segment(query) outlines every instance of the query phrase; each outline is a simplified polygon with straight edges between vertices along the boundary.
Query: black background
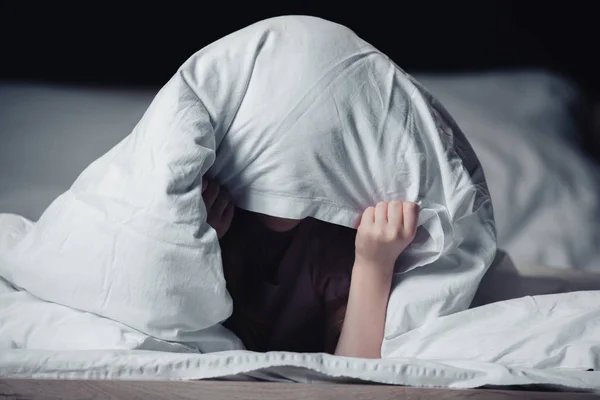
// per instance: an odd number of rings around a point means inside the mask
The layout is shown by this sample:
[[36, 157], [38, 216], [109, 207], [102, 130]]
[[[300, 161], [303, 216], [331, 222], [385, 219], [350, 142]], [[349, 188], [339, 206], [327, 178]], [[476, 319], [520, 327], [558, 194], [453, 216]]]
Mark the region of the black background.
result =
[[402, 1], [382, 2], [363, 0], [358, 2], [287, 2], [269, 3], [216, 1], [212, 2], [111, 3], [107, 2], [50, 3], [17, 1], [0, 1], [0, 36], [2, 40], [0, 79], [12, 81], [37, 81], [99, 85], [138, 86], [161, 86], [192, 53], [222, 36], [262, 19], [279, 15], [300, 14], [319, 16], [348, 26], [360, 36], [386, 53], [408, 72], [449, 72], [530, 67], [542, 67], [575, 79], [589, 94], [600, 95], [600, 80], [598, 76], [596, 18], [595, 3], [579, 1], [562, 2], [516, 1]]

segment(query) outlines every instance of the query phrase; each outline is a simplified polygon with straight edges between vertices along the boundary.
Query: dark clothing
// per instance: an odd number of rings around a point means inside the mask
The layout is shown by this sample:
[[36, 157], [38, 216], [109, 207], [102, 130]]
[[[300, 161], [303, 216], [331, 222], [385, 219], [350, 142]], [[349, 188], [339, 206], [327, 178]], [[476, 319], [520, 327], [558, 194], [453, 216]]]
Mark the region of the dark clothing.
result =
[[[223, 325], [238, 335], [248, 349], [254, 351], [333, 352], [336, 344], [328, 339], [335, 324], [331, 319], [335, 313], [331, 312], [346, 306], [354, 255], [355, 230], [307, 218], [291, 231], [282, 233], [270, 231], [259, 222], [254, 214], [237, 209], [231, 228], [221, 241], [225, 273], [229, 291], [233, 298], [234, 314]], [[340, 324], [334, 338], [335, 343], [339, 334]]]

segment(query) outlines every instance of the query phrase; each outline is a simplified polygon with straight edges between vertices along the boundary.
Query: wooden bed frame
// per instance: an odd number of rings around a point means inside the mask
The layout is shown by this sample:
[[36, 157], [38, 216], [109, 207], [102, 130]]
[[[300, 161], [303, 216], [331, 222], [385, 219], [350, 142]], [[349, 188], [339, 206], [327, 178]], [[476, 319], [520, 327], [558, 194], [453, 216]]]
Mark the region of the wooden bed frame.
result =
[[403, 399], [441, 399], [446, 400], [469, 399], [496, 400], [508, 399], [559, 400], [600, 399], [600, 394], [480, 389], [461, 390], [449, 389], [432, 389], [397, 386], [344, 384], [317, 384], [209, 381], [118, 381], [96, 380], [49, 380], [27, 379], [0, 379], [0, 400], [25, 399], [165, 399], [243, 399], [254, 400], [315, 399], [373, 399], [380, 400]]

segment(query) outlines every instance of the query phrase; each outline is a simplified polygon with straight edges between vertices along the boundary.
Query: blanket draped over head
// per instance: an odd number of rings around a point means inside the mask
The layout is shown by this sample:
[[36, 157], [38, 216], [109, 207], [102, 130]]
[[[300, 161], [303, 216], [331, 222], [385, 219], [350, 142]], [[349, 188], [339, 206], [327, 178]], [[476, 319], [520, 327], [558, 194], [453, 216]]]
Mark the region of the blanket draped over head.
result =
[[491, 202], [481, 166], [458, 126], [426, 90], [378, 50], [341, 25], [313, 17], [291, 16], [265, 20], [226, 36], [192, 55], [159, 92], [131, 134], [84, 170], [69, 190], [57, 198], [34, 225], [13, 234], [0, 251], [0, 276], [41, 299], [113, 319], [159, 339], [186, 342], [201, 341], [206, 332], [226, 335], [225, 330], [213, 329], [232, 313], [232, 303], [224, 282], [220, 250], [215, 232], [206, 222], [206, 211], [201, 195], [201, 179], [206, 174], [224, 186], [240, 208], [280, 217], [297, 219], [310, 217], [353, 228], [364, 209], [381, 201], [416, 201], [420, 206], [419, 229], [415, 241], [399, 259], [388, 306], [383, 356], [388, 346], [412, 330], [436, 318], [467, 309], [481, 279], [495, 256], [495, 227]]

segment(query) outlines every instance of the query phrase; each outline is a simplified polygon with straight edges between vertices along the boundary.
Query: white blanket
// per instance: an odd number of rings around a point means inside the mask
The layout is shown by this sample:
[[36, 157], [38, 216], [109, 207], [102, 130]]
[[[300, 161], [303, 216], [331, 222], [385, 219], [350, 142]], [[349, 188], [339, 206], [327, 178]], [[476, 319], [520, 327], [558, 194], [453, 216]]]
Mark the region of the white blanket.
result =
[[466, 309], [495, 253], [495, 234], [491, 204], [480, 165], [464, 137], [438, 103], [384, 55], [342, 26], [311, 17], [291, 17], [266, 20], [230, 35], [193, 55], [160, 91], [132, 134], [84, 170], [69, 190], [51, 204], [36, 224], [0, 251], [0, 276], [39, 298], [113, 319], [155, 337], [171, 341], [202, 342], [205, 330], [225, 320], [231, 314], [231, 301], [225, 287], [216, 232], [208, 226], [200, 193], [201, 177], [207, 172], [228, 190], [240, 208], [286, 218], [312, 217], [352, 228], [364, 209], [380, 201], [411, 200], [421, 203], [420, 230], [413, 245], [403, 254], [388, 308], [386, 342], [439, 316]]
[[[514, 315], [513, 309], [533, 309], [520, 300], [510, 305], [492, 305], [465, 311], [495, 253], [494, 226], [486, 186], [478, 163], [462, 135], [440, 106], [415, 82], [380, 53], [340, 26], [306, 17], [268, 20], [224, 38], [193, 56], [164, 87], [131, 135], [84, 171], [70, 190], [56, 200], [35, 225], [15, 216], [5, 216], [0, 224], [0, 273], [5, 279], [50, 303], [6, 286], [0, 300], [2, 307], [18, 297], [52, 321], [74, 320], [82, 330], [73, 330], [66, 340], [52, 340], [43, 323], [31, 324], [43, 340], [13, 340], [28, 322], [16, 319], [9, 306], [0, 309], [0, 344], [13, 348], [0, 355], [1, 375], [53, 377], [174, 377], [195, 378], [224, 376], [284, 365], [304, 367], [334, 377], [346, 376], [387, 383], [473, 387], [485, 384], [551, 383], [576, 387], [594, 387], [591, 373], [548, 371], [520, 373], [539, 364], [504, 367], [492, 350], [518, 354], [519, 321], [527, 321], [527, 313]], [[176, 355], [172, 352], [239, 349], [237, 339], [217, 325], [231, 310], [223, 282], [214, 232], [204, 223], [205, 211], [197, 191], [200, 176], [206, 171], [226, 186], [241, 207], [291, 219], [309, 216], [350, 226], [366, 205], [399, 197], [421, 203], [420, 236], [402, 261], [390, 302], [383, 355], [395, 361], [340, 360], [333, 357], [275, 354]], [[493, 323], [475, 325], [481, 317], [514, 328], [468, 361], [452, 345], [470, 342], [469, 332], [489, 336]], [[573, 323], [554, 313], [556, 300], [551, 297], [538, 308], [549, 312], [541, 321], [565, 332], [567, 344], [578, 342], [583, 353], [589, 355], [595, 330], [585, 330], [586, 335], [569, 335]], [[546, 368], [597, 368], [592, 359], [553, 356]], [[583, 307], [585, 316], [594, 316], [593, 293], [560, 300], [566, 311]], [[170, 352], [55, 353], [35, 352], [20, 349], [62, 350], [115, 348], [161, 350]], [[93, 340], [92, 327], [100, 326], [128, 340]], [[420, 360], [400, 358], [406, 349], [420, 349], [410, 354]], [[549, 358], [541, 346], [534, 361]], [[70, 369], [59, 362], [70, 359]], [[90, 341], [74, 339], [84, 334]]]
[[[536, 267], [519, 268], [519, 275], [508, 257], [503, 256], [497, 259], [483, 283], [478, 302], [485, 305], [448, 316], [406, 334], [404, 342], [393, 357], [380, 360], [362, 360], [325, 355], [274, 352], [263, 354], [239, 350], [199, 355], [196, 348], [153, 339], [113, 321], [36, 299], [24, 292], [14, 291], [6, 285], [0, 285], [0, 304], [15, 306], [3, 308], [0, 313], [0, 375], [6, 377], [61, 379], [259, 379], [275, 381], [318, 382], [343, 382], [349, 380], [429, 387], [469, 388], [490, 385], [500, 386], [541, 384], [564, 389], [590, 389], [600, 391], [600, 360], [597, 355], [600, 330], [600, 291], [578, 291], [600, 286], [600, 274], [569, 272], [580, 276], [563, 276], [564, 272]], [[527, 296], [500, 302], [507, 294], [496, 285], [499, 279], [516, 287], [511, 288], [515, 296], [564, 290], [576, 292], [556, 295]], [[544, 277], [538, 284], [517, 288], [523, 276], [533, 279]], [[10, 337], [13, 345], [7, 346]]]
[[523, 263], [549, 266], [564, 269], [573, 268], [600, 272], [600, 167], [584, 154], [577, 144], [582, 125], [590, 122], [577, 119], [585, 99], [575, 85], [555, 75], [525, 71], [520, 73], [502, 73], [446, 77], [434, 76], [419, 76], [420, 80], [448, 110], [457, 121], [471, 143], [483, 165], [493, 202], [498, 234], [498, 246], [508, 251], [518, 264]]

